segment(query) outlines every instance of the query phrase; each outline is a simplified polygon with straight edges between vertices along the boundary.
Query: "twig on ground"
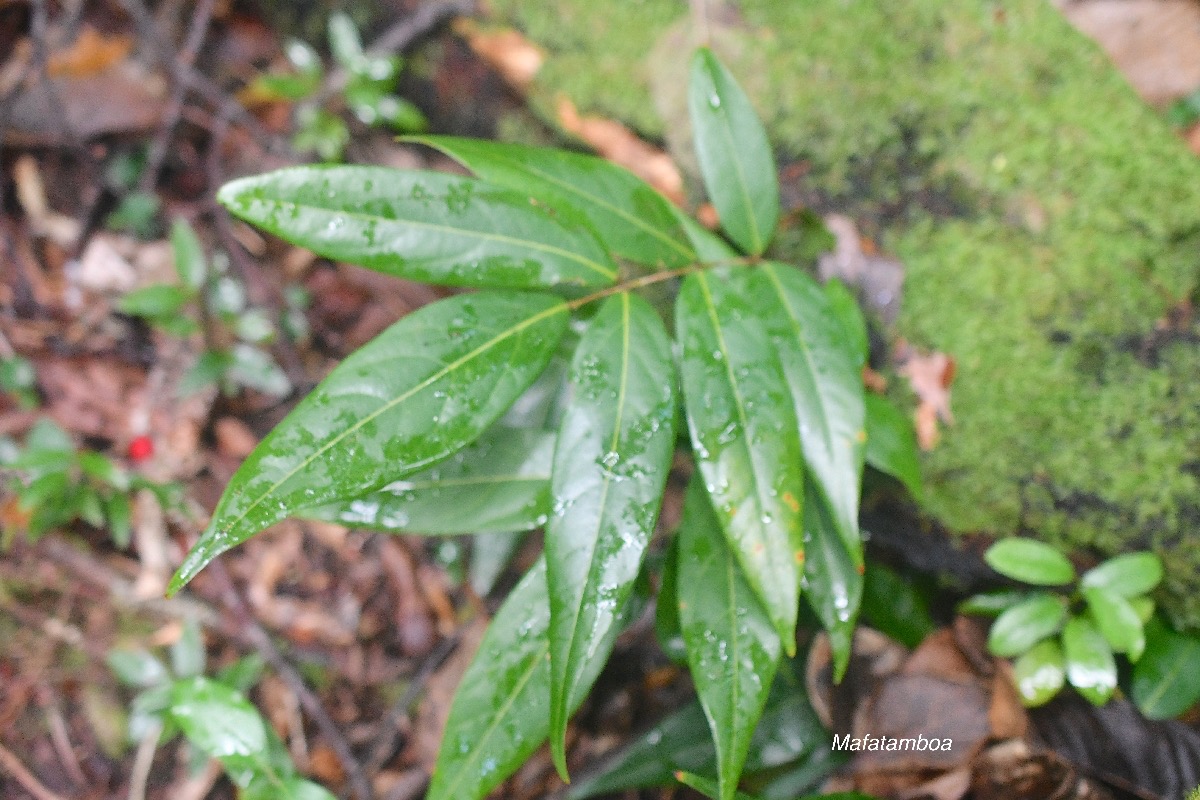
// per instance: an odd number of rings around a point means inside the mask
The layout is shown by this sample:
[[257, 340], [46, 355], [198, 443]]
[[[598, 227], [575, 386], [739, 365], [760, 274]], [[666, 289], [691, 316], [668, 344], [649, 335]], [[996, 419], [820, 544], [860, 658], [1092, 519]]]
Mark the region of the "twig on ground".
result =
[[355, 794], [361, 800], [372, 800], [373, 793], [364, 771], [339, 729], [329, 716], [319, 699], [309, 688], [297, 671], [278, 649], [266, 631], [255, 619], [253, 613], [247, 606], [228, 572], [220, 561], [213, 561], [208, 566], [208, 571], [221, 586], [222, 601], [230, 613], [240, 622], [243, 639], [254, 647], [296, 695], [305, 711], [310, 715], [319, 730], [337, 756]]
[[161, 731], [161, 726], [155, 725], [142, 739], [138, 745], [133, 765], [131, 769], [129, 791], [127, 796], [128, 800], [144, 800], [148, 780]]
[[61, 796], [53, 792], [46, 787], [26, 768], [16, 755], [0, 744], [0, 768], [10, 773], [19, 784], [37, 800], [65, 800]]
[[[161, 119], [158, 132], [148, 147], [146, 165], [139, 180], [139, 191], [150, 192], [154, 190], [176, 126], [181, 116], [189, 85], [178, 79], [174, 83], [171, 96]], [[176, 61], [185, 68], [191, 68], [207, 34], [216, 0], [198, 0], [183, 47]], [[173, 74], [178, 74], [178, 70], [173, 70]]]

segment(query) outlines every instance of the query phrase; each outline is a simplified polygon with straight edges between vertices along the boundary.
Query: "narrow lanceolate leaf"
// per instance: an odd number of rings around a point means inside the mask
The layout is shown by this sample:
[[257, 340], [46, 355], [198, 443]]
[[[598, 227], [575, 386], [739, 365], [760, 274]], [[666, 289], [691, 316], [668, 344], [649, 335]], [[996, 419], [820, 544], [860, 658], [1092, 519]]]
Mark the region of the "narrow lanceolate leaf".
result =
[[205, 532], [173, 579], [169, 591], [176, 591], [217, 555], [302, 508], [350, 500], [420, 471], [463, 448], [485, 431], [544, 369], [565, 329], [568, 316], [566, 304], [548, 295], [498, 292], [454, 297], [434, 303], [402, 319], [346, 359], [259, 444], [230, 481]]
[[295, 244], [325, 256], [413, 280], [456, 286], [516, 288], [594, 287], [612, 284], [618, 274], [615, 265], [586, 222], [532, 204], [528, 195], [458, 175], [360, 166], [306, 166], [288, 168], [227, 183], [218, 193], [218, 200], [233, 214]]
[[763, 299], [763, 318], [775, 346], [792, 394], [808, 476], [827, 500], [835, 530], [854, 564], [862, 564], [862, 544], [858, 527], [858, 506], [866, 437], [863, 383], [857, 358], [821, 286], [798, 270], [784, 264], [766, 263], [747, 275], [754, 297]]
[[681, 266], [695, 260], [696, 256], [669, 201], [632, 173], [604, 159], [560, 150], [476, 139], [444, 136], [416, 136], [407, 139], [437, 148], [488, 182], [528, 194], [554, 208], [567, 207], [575, 209], [589, 221], [604, 244], [617, 256], [646, 265]]
[[691, 274], [684, 282], [677, 301], [676, 322], [682, 351], [681, 372], [690, 432], [700, 472], [726, 535], [750, 583], [763, 602], [789, 654], [794, 652], [794, 632], [799, 600], [799, 577], [803, 561], [802, 505], [804, 488], [801, 447], [791, 395], [774, 349], [759, 320], [762, 311], [742, 295], [722, 290], [721, 280], [729, 280], [725, 272]]
[[1200, 700], [1200, 671], [1195, 666], [1200, 663], [1200, 638], [1174, 631], [1155, 617], [1146, 625], [1146, 650], [1134, 668], [1131, 685], [1131, 696], [1144, 716], [1154, 719], [1168, 719], [1181, 715]]
[[550, 471], [555, 439], [554, 433], [542, 430], [496, 426], [459, 452], [431, 468], [356, 498], [298, 511], [298, 516], [377, 530], [436, 535], [509, 532], [531, 530], [544, 524], [550, 511]]
[[693, 59], [689, 83], [688, 104], [697, 154], [707, 192], [717, 210], [723, 228], [744, 251], [757, 256], [765, 250], [774, 233], [779, 214], [779, 189], [773, 156], [764, 128], [747, 96], [729, 71], [706, 48], [698, 51]]
[[867, 440], [864, 453], [866, 464], [899, 480], [918, 501], [922, 496], [922, 485], [916, 438], [912, 422], [885, 398], [868, 392], [865, 396], [866, 421], [865, 425]]
[[1131, 553], [1111, 558], [1085, 573], [1081, 579], [1081, 586], [1089, 588], [1099, 588], [1108, 590], [1127, 598], [1132, 598], [1150, 591], [1160, 583], [1163, 577], [1163, 569], [1161, 559], [1153, 553]]
[[1005, 576], [1028, 584], [1052, 586], [1070, 583], [1075, 579], [1075, 571], [1069, 560], [1056, 549], [1044, 543], [1029, 539], [1010, 538], [993, 544], [984, 554], [984, 560], [995, 570]]
[[745, 579], [734, 553], [730, 550], [708, 496], [699, 480], [693, 480], [687, 492], [680, 528], [678, 596], [683, 637], [687, 646], [689, 667], [715, 742], [721, 800], [733, 799], [756, 725], [764, 708], [781, 653], [780, 638], [758, 598]]
[[1125, 598], [1114, 592], [1100, 588], [1091, 587], [1081, 589], [1087, 604], [1093, 621], [1115, 653], [1125, 653], [1131, 662], [1138, 662], [1145, 648], [1145, 637], [1142, 622], [1137, 612]]
[[863, 593], [863, 574], [860, 560], [856, 563], [854, 553], [847, 548], [841, 536], [826, 499], [812, 480], [806, 480], [806, 493], [804, 503], [804, 533], [805, 553], [803, 587], [810, 606], [829, 635], [835, 668], [835, 680], [840, 681], [849, 663], [854, 629]]
[[547, 524], [545, 544], [551, 615], [551, 747], [556, 765], [565, 778], [565, 733], [571, 697], [586, 687], [579, 684], [591, 662], [605, 662], [617, 630], [619, 616], [631, 589], [656, 522], [674, 446], [674, 379], [670, 342], [659, 317], [645, 300], [624, 292], [606, 301], [581, 338], [569, 375], [572, 397], [560, 426], [551, 479], [552, 513]]
[[[510, 776], [544, 741], [549, 731], [550, 670], [548, 632], [550, 617], [544, 560], [539, 560], [512, 592], [496, 614], [455, 694], [426, 800], [479, 800]], [[580, 686], [590, 686], [604, 662], [590, 664]], [[585, 692], [571, 699], [572, 710], [582, 702]]]
[[1111, 697], [1116, 687], [1117, 677], [1116, 666], [1112, 651], [1104, 637], [1088, 619], [1081, 617], [1070, 619], [1063, 631], [1062, 641], [1065, 658], [1067, 679], [1087, 700], [1095, 705], [1104, 705]]

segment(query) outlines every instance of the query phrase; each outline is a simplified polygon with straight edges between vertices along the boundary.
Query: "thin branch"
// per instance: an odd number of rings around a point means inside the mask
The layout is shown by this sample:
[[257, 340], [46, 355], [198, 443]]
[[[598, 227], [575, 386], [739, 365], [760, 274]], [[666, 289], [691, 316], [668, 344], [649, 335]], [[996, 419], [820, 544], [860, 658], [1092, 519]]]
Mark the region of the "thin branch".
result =
[[21, 786], [38, 800], [65, 800], [61, 796], [53, 792], [43, 785], [22, 763], [16, 755], [0, 744], [0, 768], [8, 771]]
[[761, 261], [755, 257], [748, 257], [709, 262], [695, 262], [675, 269], [660, 271], [628, 280], [581, 297], [567, 303], [568, 308], [573, 311], [581, 307], [613, 295], [622, 293], [701, 271], [723, 266], [754, 267]]

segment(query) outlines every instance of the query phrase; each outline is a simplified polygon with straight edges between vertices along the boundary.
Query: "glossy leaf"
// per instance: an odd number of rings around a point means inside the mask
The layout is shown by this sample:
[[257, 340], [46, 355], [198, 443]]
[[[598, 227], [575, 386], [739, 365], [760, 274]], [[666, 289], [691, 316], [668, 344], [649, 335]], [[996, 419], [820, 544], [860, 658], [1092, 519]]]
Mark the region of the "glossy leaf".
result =
[[196, 291], [203, 287], [207, 277], [207, 268], [203, 248], [194, 230], [186, 220], [181, 218], [175, 220], [172, 225], [170, 237], [175, 270], [184, 286]]
[[645, 265], [682, 266], [697, 259], [669, 201], [632, 173], [604, 159], [560, 150], [483, 140], [445, 136], [421, 136], [407, 139], [437, 148], [489, 183], [529, 194], [552, 207], [568, 206], [578, 210], [590, 223], [613, 254]]
[[171, 717], [195, 747], [213, 758], [240, 757], [266, 760], [268, 743], [265, 725], [256, 708], [239, 692], [225, 685], [198, 675], [198, 677], [176, 681], [171, 687], [169, 712]]
[[738, 560], [730, 549], [701, 482], [694, 478], [687, 491], [680, 528], [678, 597], [683, 638], [687, 646], [689, 667], [716, 746], [716, 762], [722, 800], [732, 799], [744, 765], [754, 730], [766, 704], [768, 691], [780, 659], [780, 637], [739, 568]]
[[869, 339], [866, 320], [854, 294], [840, 279], [832, 278], [824, 283], [822, 287], [834, 315], [841, 324], [851, 351], [855, 353], [859, 368], [865, 366], [869, 358]]
[[656, 597], [655, 632], [658, 643], [664, 654], [674, 662], [681, 665], [686, 664], [687, 659], [686, 646], [683, 642], [678, 603], [678, 537], [674, 536], [671, 540], [659, 571], [660, 579], [660, 587]]
[[827, 501], [835, 532], [840, 536], [845, 550], [855, 564], [862, 564], [862, 544], [858, 527], [858, 507], [866, 436], [863, 383], [856, 357], [820, 285], [793, 267], [769, 262], [745, 274], [777, 352], [791, 393], [808, 475]]
[[799, 432], [790, 393], [775, 351], [759, 321], [760, 310], [744, 296], [724, 290], [727, 271], [691, 274], [683, 283], [676, 307], [677, 338], [682, 350], [681, 372], [689, 429], [698, 467], [727, 538], [749, 582], [763, 602], [789, 654], [794, 652], [794, 634], [799, 598], [799, 575], [803, 561], [802, 504], [804, 488]]
[[1033, 596], [1029, 591], [1001, 590], [992, 592], [976, 594], [961, 602], [957, 607], [958, 613], [996, 617], [1008, 609]]
[[607, 299], [581, 338], [569, 373], [571, 399], [559, 429], [551, 480], [552, 511], [546, 526], [545, 546], [551, 614], [551, 748], [559, 773], [566, 774], [564, 744], [568, 705], [589, 662], [607, 660], [619, 614], [627, 600], [655, 525], [674, 448], [674, 377], [670, 342], [659, 317], [645, 300], [626, 292]]
[[121, 683], [132, 687], [145, 688], [165, 683], [170, 677], [165, 665], [157, 658], [145, 650], [135, 650], [113, 649], [106, 656], [105, 661]]
[[1071, 583], [1075, 578], [1075, 571], [1069, 560], [1056, 549], [1044, 543], [1029, 539], [1009, 538], [993, 544], [984, 555], [985, 562], [1002, 575], [1031, 585], [1053, 586]]
[[902, 413], [888, 399], [872, 393], [865, 393], [865, 426], [867, 439], [864, 454], [866, 463], [875, 469], [892, 476], [901, 482], [913, 497], [919, 501], [923, 491], [916, 438], [912, 421]]
[[[426, 800], [480, 800], [509, 776], [544, 742], [549, 732], [550, 665], [549, 660], [549, 600], [545, 577], [545, 561], [541, 558], [510, 594], [497, 612], [455, 694]], [[572, 710], [579, 705], [603, 664], [600, 660], [587, 665], [588, 674], [578, 684], [583, 691], [571, 701]]]
[[861, 611], [871, 626], [910, 648], [915, 648], [937, 628], [929, 609], [928, 593], [917, 586], [908, 578], [877, 561], [866, 563]]
[[854, 629], [863, 593], [863, 573], [840, 535], [826, 498], [811, 480], [807, 480], [803, 512], [805, 553], [803, 581], [804, 592], [810, 606], [828, 633], [833, 654], [835, 681], [840, 681], [849, 663]]
[[447, 298], [408, 315], [347, 358], [258, 445], [231, 479], [206, 531], [171, 581], [170, 591], [176, 591], [213, 558], [262, 529], [303, 508], [349, 500], [420, 471], [461, 449], [482, 434], [541, 372], [555, 350], [569, 316], [564, 303], [546, 295], [498, 292]]
[[693, 58], [689, 82], [688, 105], [697, 155], [707, 192], [720, 217], [722, 227], [743, 250], [753, 255], [759, 255], [765, 250], [774, 234], [779, 214], [779, 188], [773, 155], [765, 130], [747, 96], [731, 74], [707, 48], [701, 48]]
[[995, 655], [1001, 657], [1012, 657], [1024, 653], [1039, 641], [1058, 632], [1062, 627], [1068, 612], [1063, 598], [1052, 595], [1038, 594], [1006, 610], [995, 620], [989, 633], [988, 648]]
[[187, 287], [167, 284], [154, 284], [131, 292], [121, 297], [116, 304], [116, 309], [123, 314], [153, 319], [175, 315], [194, 298], [194, 291]]
[[739, 800], [760, 800], [744, 793], [735, 791], [731, 792], [727, 795], [722, 793], [718, 783], [699, 775], [679, 770], [675, 775], [676, 781], [710, 798], [727, 797]]
[[433, 467], [354, 499], [299, 511], [298, 516], [384, 531], [440, 535], [526, 531], [543, 525], [550, 511], [550, 471], [555, 438], [552, 433], [539, 430], [495, 426], [462, 450]]
[[234, 215], [318, 254], [412, 280], [458, 286], [515, 288], [590, 287], [610, 285], [618, 274], [615, 266], [587, 223], [531, 204], [527, 194], [448, 174], [371, 167], [323, 166], [292, 167], [227, 183], [218, 193], [218, 200]]
[[696, 253], [699, 261], [710, 264], [734, 261], [742, 257], [731, 245], [718, 235], [704, 227], [689, 215], [678, 209], [674, 209], [678, 221]]
[[1067, 679], [1088, 701], [1098, 706], [1107, 703], [1115, 690], [1117, 678], [1116, 666], [1112, 651], [1102, 634], [1090, 621], [1082, 617], [1074, 617], [1066, 625], [1062, 634], [1062, 641], [1066, 662]]
[[1163, 569], [1161, 560], [1157, 555], [1150, 553], [1130, 553], [1112, 558], [1098, 565], [1084, 574], [1081, 580], [1082, 587], [1105, 589], [1126, 598], [1132, 598], [1150, 591], [1160, 583], [1163, 577]]
[[1196, 704], [1200, 699], [1200, 638], [1194, 635], [1178, 633], [1155, 617], [1146, 626], [1146, 650], [1132, 672], [1131, 695], [1142, 714], [1152, 719], [1167, 719], [1179, 716]]
[[1136, 596], [1129, 599], [1129, 603], [1134, 610], [1138, 617], [1144, 625], [1154, 616], [1155, 604], [1153, 600], [1146, 596]]
[[1027, 707], [1041, 706], [1058, 694], [1065, 682], [1065, 660], [1061, 646], [1056, 639], [1048, 639], [1039, 643], [1014, 662], [1014, 678], [1021, 701]]
[[468, 577], [471, 588], [478, 597], [488, 597], [496, 585], [497, 581], [525, 540], [527, 535], [526, 531], [499, 532], [475, 537], [472, 542], [470, 560], [468, 567]]
[[1140, 659], [1145, 647], [1145, 639], [1142, 621], [1137, 612], [1124, 597], [1109, 590], [1098, 588], [1084, 588], [1082, 592], [1091, 613], [1092, 620], [1100, 631], [1114, 652], [1126, 653], [1132, 663]]

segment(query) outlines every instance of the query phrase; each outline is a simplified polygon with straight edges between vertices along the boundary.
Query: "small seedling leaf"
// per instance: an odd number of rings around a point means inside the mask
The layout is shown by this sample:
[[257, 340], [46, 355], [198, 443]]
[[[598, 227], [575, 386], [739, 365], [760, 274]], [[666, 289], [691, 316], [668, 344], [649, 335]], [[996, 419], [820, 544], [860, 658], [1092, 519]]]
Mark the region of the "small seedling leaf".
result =
[[1014, 662], [1014, 678], [1021, 701], [1027, 707], [1041, 706], [1058, 694], [1065, 682], [1065, 661], [1061, 646], [1056, 639], [1047, 639], [1037, 644]]
[[1097, 706], [1104, 705], [1111, 697], [1116, 687], [1117, 675], [1115, 661], [1112, 650], [1102, 634], [1089, 620], [1083, 617], [1074, 617], [1066, 625], [1062, 634], [1062, 641], [1066, 662], [1067, 679], [1088, 701]]
[[985, 554], [984, 559], [993, 569], [1005, 576], [1028, 584], [1044, 586], [1066, 585], [1075, 579], [1075, 571], [1069, 560], [1057, 550], [1044, 543], [1028, 539], [1011, 538], [1000, 541], [991, 546]]
[[988, 636], [988, 648], [995, 655], [1001, 657], [1014, 657], [1027, 651], [1037, 642], [1058, 632], [1066, 619], [1067, 611], [1063, 597], [1039, 594], [1017, 604], [1002, 613], [993, 624]]
[[1108, 590], [1126, 598], [1131, 598], [1148, 592], [1157, 586], [1163, 578], [1163, 569], [1161, 559], [1153, 553], [1130, 553], [1112, 558], [1098, 565], [1084, 574], [1081, 580], [1081, 585], [1086, 588], [1095, 588]]

